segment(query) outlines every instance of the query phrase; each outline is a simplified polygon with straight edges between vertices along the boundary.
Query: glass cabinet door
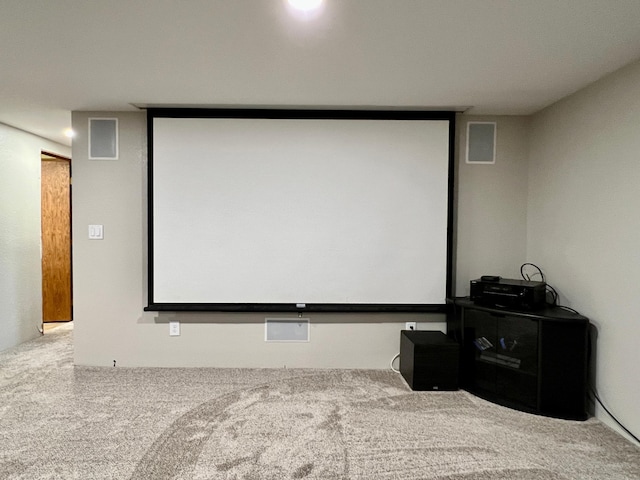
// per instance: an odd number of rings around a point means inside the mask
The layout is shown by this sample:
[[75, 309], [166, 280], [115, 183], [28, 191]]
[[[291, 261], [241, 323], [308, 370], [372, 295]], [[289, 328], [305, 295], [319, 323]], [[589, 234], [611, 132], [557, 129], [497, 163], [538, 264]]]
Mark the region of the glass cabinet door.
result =
[[464, 344], [465, 381], [468, 386], [475, 390], [480, 390], [490, 393], [496, 393], [496, 363], [492, 360], [496, 357], [497, 329], [497, 318], [485, 312], [468, 310], [465, 312], [464, 331], [465, 346]]
[[496, 355], [498, 363], [502, 368], [497, 369], [496, 380], [496, 392], [505, 398], [533, 408], [537, 408], [538, 388], [538, 321], [529, 319], [525, 317], [506, 316], [497, 320], [497, 346]]
[[496, 314], [468, 309], [465, 313], [464, 327], [465, 349], [464, 358], [466, 374], [464, 380], [467, 386], [480, 393], [484, 392], [490, 395], [496, 395], [507, 400], [533, 408], [537, 408], [538, 388], [538, 321], [524, 317]]

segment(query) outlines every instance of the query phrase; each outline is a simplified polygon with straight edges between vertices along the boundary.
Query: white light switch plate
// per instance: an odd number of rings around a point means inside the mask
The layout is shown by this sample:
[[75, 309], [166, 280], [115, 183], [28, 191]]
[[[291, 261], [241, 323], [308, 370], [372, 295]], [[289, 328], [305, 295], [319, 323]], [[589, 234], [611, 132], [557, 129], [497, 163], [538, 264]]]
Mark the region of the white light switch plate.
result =
[[98, 239], [103, 239], [103, 225], [89, 225], [88, 228], [88, 238], [91, 239], [97, 240]]

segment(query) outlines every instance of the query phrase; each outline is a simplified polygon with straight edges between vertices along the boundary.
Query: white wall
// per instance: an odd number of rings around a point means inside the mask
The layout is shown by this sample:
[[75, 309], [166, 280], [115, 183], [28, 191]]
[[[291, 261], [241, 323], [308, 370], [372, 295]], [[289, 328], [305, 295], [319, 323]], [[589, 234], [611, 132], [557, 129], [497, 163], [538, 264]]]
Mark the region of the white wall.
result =
[[[529, 172], [529, 193], [527, 233], [527, 258], [544, 269], [548, 282], [560, 292], [560, 301], [588, 316], [597, 330], [596, 385], [603, 401], [630, 430], [640, 433], [640, 347], [640, 284], [638, 280], [640, 269], [640, 62], [636, 62], [546, 109], [533, 117], [531, 126]], [[608, 417], [598, 409], [598, 416], [608, 422]]]
[[[419, 329], [445, 330], [443, 315], [411, 314], [306, 314], [310, 321], [310, 342], [301, 344], [264, 343], [264, 317], [296, 318], [291, 313], [280, 315], [251, 313], [241, 314], [199, 313], [163, 314], [142, 312], [146, 302], [146, 118], [145, 113], [73, 112], [73, 127], [78, 133], [73, 145], [74, 165], [74, 271], [75, 363], [82, 365], [110, 365], [151, 366], [283, 367], [352, 368], [388, 368], [391, 359], [399, 350], [399, 332], [407, 321], [417, 321]], [[472, 277], [485, 273], [495, 273], [507, 276], [516, 271], [524, 260], [526, 189], [526, 118], [498, 117], [498, 163], [492, 167], [460, 166], [462, 195], [458, 215], [464, 227], [458, 242], [459, 262], [458, 282], [463, 290]], [[88, 161], [87, 156], [87, 125], [89, 116], [118, 116], [120, 131], [120, 159], [116, 161]], [[104, 224], [105, 239], [100, 241], [86, 239], [88, 224]], [[180, 320], [182, 328], [180, 337], [168, 337], [168, 323], [170, 319]], [[500, 259], [499, 264], [481, 256], [486, 251], [492, 252], [492, 259]], [[483, 187], [483, 181], [495, 186], [490, 189]]]
[[[417, 321], [422, 329], [445, 330], [443, 315], [411, 314], [377, 314], [373, 315], [307, 314], [310, 319], [310, 342], [301, 344], [264, 343], [264, 322], [266, 317], [296, 318], [296, 314], [233, 314], [199, 313], [163, 314], [142, 312], [147, 303], [146, 274], [146, 119], [145, 113], [74, 112], [72, 116], [73, 129], [78, 133], [73, 144], [74, 166], [73, 222], [74, 242], [74, 269], [75, 363], [82, 365], [112, 365], [149, 366], [284, 367], [388, 368], [390, 361], [399, 350], [399, 333], [406, 321]], [[118, 116], [120, 132], [120, 159], [115, 161], [88, 161], [87, 156], [87, 118], [97, 116]], [[104, 240], [87, 240], [88, 224], [104, 224]], [[171, 318], [182, 322], [180, 337], [169, 337], [168, 322]]]
[[41, 151], [44, 150], [61, 155], [70, 156], [70, 148], [0, 123], [0, 342], [0, 351], [38, 336], [42, 322], [41, 222], [40, 177]]

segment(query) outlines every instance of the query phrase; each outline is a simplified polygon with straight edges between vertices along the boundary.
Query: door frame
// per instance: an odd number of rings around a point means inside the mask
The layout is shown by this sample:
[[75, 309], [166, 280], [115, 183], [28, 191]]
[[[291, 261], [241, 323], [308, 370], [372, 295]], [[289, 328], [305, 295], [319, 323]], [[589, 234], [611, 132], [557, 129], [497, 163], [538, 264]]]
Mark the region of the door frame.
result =
[[[69, 204], [69, 249], [70, 247], [69, 256], [70, 288], [70, 320], [67, 321], [73, 321], [74, 317], [73, 288], [73, 228], [72, 193], [72, 161], [71, 157], [45, 150], [41, 150], [41, 165], [44, 160], [45, 162], [45, 156], [55, 160], [60, 160], [68, 162], [69, 168], [69, 196], [68, 200]], [[43, 314], [41, 331], [44, 335], [44, 316]], [[40, 186], [42, 189], [42, 175], [40, 178]], [[41, 248], [41, 270], [42, 268], [42, 246]], [[44, 303], [43, 292], [42, 293], [42, 303]], [[42, 244], [42, 229], [41, 231], [41, 246]], [[42, 221], [42, 211], [41, 213], [41, 223]]]

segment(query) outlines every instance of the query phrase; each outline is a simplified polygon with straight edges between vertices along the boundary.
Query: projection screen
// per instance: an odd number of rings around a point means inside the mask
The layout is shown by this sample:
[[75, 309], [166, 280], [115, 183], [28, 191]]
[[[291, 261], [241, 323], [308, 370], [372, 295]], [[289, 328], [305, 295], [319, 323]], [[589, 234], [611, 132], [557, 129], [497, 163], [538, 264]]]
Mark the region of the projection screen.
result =
[[149, 310], [293, 311], [298, 310], [339, 311], [443, 311], [451, 280], [451, 223], [454, 114], [447, 112], [386, 111], [150, 109], [148, 113], [149, 143], [148, 192], [149, 212]]

